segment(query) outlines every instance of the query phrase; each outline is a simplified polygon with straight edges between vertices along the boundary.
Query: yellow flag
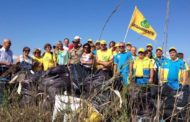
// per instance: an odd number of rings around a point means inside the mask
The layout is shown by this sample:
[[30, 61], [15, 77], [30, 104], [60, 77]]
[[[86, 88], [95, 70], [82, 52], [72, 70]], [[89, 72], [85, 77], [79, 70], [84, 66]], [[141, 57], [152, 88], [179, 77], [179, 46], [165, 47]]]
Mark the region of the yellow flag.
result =
[[130, 22], [129, 27], [130, 29], [140, 34], [141, 35], [142, 35], [150, 39], [155, 40], [157, 36], [157, 34], [150, 24], [148, 22], [143, 15], [138, 9], [136, 6], [135, 9], [133, 13], [133, 15]]

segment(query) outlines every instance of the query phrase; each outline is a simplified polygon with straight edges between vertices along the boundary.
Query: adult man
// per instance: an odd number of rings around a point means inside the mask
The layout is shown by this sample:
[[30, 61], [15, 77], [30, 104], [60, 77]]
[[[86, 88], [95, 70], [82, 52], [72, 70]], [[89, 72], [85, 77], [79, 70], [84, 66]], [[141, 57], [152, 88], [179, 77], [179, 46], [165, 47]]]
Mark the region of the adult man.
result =
[[177, 56], [178, 58], [183, 60], [184, 58], [184, 54], [182, 53], [178, 53]]
[[189, 69], [189, 67], [187, 63], [184, 59], [184, 54], [182, 53], [178, 53], [177, 56], [178, 58], [184, 61], [185, 61], [185, 65], [187, 69], [188, 71]]
[[107, 49], [106, 45], [107, 46], [105, 39], [104, 41], [103, 39], [100, 43], [101, 47], [101, 49], [97, 51], [96, 59], [97, 69], [98, 69], [100, 74], [103, 74], [106, 78], [106, 79], [110, 78], [111, 74], [110, 75], [111, 71], [111, 67], [113, 62], [113, 56], [111, 51]]
[[74, 39], [73, 42], [73, 50], [72, 48], [69, 52], [69, 64], [76, 64], [80, 63], [80, 59], [82, 55], [83, 51], [83, 49], [79, 46], [80, 40], [81, 39]]
[[[74, 40], [78, 42], [78, 46], [82, 45], [80, 43], [81, 38], [79, 36], [75, 36], [74, 39]], [[73, 43], [69, 45], [69, 50], [73, 49], [74, 45]]]
[[154, 69], [153, 64], [153, 63], [151, 59], [147, 57], [145, 57], [145, 52], [143, 48], [140, 48], [138, 51], [138, 57], [135, 59], [134, 64], [133, 66], [135, 79], [135, 83], [139, 85], [145, 85], [149, 83], [152, 83], [153, 81], [153, 72], [154, 74], [153, 67]]
[[146, 50], [150, 50], [152, 52], [153, 51], [153, 47], [152, 44], [149, 43], [148, 45], [147, 43]]
[[67, 38], [65, 38], [63, 42], [64, 42], [63, 50], [64, 49], [65, 50], [69, 50], [69, 39]]
[[154, 58], [155, 62], [154, 69], [154, 83], [157, 84], [159, 83], [159, 75], [160, 71], [159, 73], [160, 69], [164, 63], [167, 59], [167, 58], [163, 56], [163, 51], [161, 47], [158, 47], [156, 50], [156, 57]]
[[78, 81], [78, 74], [76, 70], [76, 65], [80, 64], [80, 59], [83, 53], [83, 49], [79, 46], [80, 42], [80, 38], [75, 38], [73, 41], [73, 47], [69, 52], [69, 62], [71, 73], [73, 76], [74, 80]]
[[11, 44], [11, 40], [7, 39], [4, 39], [3, 42], [3, 46], [0, 50], [0, 75], [3, 73], [12, 65], [13, 61], [13, 54], [11, 50], [10, 51]]
[[164, 62], [166, 59], [167, 61], [167, 58], [163, 56], [163, 51], [161, 47], [159, 47], [156, 49], [156, 53], [155, 62], [157, 67], [160, 68]]
[[92, 45], [93, 44], [93, 40], [91, 39], [92, 38], [88, 39], [88, 44]]
[[122, 76], [123, 85], [127, 86], [129, 83], [129, 77], [131, 80], [132, 74], [132, 56], [131, 52], [128, 51], [127, 53], [125, 49], [126, 48], [125, 43], [121, 42], [119, 45], [119, 47], [120, 53], [115, 56], [114, 59], [114, 74], [115, 76], [119, 74]]
[[132, 46], [131, 51], [132, 57], [134, 61], [137, 57], [136, 52], [137, 50], [135, 46]]
[[176, 48], [173, 47], [169, 49], [170, 59], [165, 61], [163, 65], [161, 67], [161, 73], [160, 77], [161, 81], [165, 82], [168, 87], [173, 90], [176, 91], [180, 88], [180, 79], [183, 86], [184, 85], [187, 83], [187, 67], [185, 66], [185, 62], [182, 60], [177, 58], [177, 52]]
[[126, 45], [127, 51], [131, 51], [132, 46], [133, 45], [129, 42], [128, 41]]
[[94, 56], [95, 55], [97, 54], [97, 50], [100, 50], [101, 46], [100, 48], [100, 41], [98, 39], [95, 44], [95, 48], [97, 48], [92, 52]]

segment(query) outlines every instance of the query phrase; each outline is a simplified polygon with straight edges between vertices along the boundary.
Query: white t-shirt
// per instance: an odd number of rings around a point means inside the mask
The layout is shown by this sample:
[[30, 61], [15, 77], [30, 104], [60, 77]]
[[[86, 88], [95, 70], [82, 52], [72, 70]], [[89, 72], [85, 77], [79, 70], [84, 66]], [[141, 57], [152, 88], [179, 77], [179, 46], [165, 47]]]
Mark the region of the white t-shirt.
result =
[[64, 46], [63, 45], [63, 49], [68, 51], [70, 49], [68, 47]]

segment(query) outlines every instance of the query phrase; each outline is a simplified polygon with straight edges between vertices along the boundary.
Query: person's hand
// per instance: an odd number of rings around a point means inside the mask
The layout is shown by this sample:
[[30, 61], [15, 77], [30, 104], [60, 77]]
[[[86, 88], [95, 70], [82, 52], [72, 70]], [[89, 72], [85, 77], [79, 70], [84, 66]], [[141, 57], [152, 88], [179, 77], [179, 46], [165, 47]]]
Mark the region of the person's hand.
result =
[[132, 81], [132, 73], [129, 73], [129, 80]]
[[187, 85], [187, 82], [186, 81], [182, 81], [181, 85], [183, 86]]
[[85, 64], [85, 62], [83, 61], [81, 61], [81, 64]]
[[150, 85], [151, 84], [153, 83], [153, 79], [151, 77], [149, 80]]
[[10, 66], [13, 64], [9, 62], [5, 62], [5, 65]]
[[104, 67], [108, 67], [109, 65], [109, 63], [107, 62], [102, 62]]
[[116, 77], [120, 75], [117, 71], [115, 74], [114, 72], [114, 77]]

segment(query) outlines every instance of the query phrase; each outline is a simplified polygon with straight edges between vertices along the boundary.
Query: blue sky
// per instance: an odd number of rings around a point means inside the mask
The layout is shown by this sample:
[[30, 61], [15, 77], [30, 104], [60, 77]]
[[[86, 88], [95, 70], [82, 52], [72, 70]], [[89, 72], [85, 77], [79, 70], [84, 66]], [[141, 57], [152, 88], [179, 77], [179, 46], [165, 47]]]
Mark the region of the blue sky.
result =
[[[52, 44], [55, 44], [57, 40], [63, 40], [66, 36], [72, 40], [75, 35], [80, 35], [83, 39], [83, 43], [89, 38], [96, 40], [99, 38], [100, 32], [107, 18], [119, 2], [119, 0], [0, 0], [0, 41], [4, 38], [10, 38], [13, 44], [11, 48], [13, 49], [14, 54], [18, 55], [22, 53], [22, 48], [25, 46], [29, 46], [32, 50], [36, 47], [42, 49], [44, 44], [48, 42]], [[155, 47], [162, 46], [163, 41], [164, 37], [164, 25], [166, 10], [166, 0], [125, 0], [125, 1], [120, 8], [114, 15], [111, 19], [106, 28], [103, 34], [102, 38], [108, 41], [113, 40], [118, 42], [123, 40], [125, 34], [126, 28], [128, 25], [134, 9], [135, 5], [137, 5], [139, 9], [144, 15], [149, 22], [157, 32], [158, 36], [156, 41], [152, 41], [146, 38], [139, 35], [131, 30], [130, 30], [128, 34], [127, 41], [129, 41], [133, 44], [138, 47], [144, 47], [148, 43], [152, 43]], [[170, 5], [169, 30], [168, 47], [174, 46], [181, 52], [185, 52], [186, 58], [190, 58], [190, 54], [188, 42], [190, 38], [189, 27], [190, 29], [190, 18], [189, 14], [190, 10], [190, 0], [171, 0]]]

